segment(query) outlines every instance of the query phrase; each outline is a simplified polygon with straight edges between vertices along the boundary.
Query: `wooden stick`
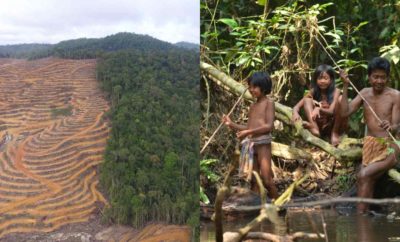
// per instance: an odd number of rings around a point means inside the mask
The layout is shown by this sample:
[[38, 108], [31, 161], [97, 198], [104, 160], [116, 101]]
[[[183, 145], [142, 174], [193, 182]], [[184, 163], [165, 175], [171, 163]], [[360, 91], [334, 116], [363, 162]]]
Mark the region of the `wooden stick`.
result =
[[[203, 153], [205, 149], [209, 144], [219, 130], [222, 126], [224, 124], [223, 120], [214, 132], [209, 139], [205, 144], [201, 150], [200, 153], [201, 154]], [[230, 115], [242, 99], [248, 88], [246, 88], [236, 102], [231, 109], [227, 115], [227, 116], [231, 116]]]

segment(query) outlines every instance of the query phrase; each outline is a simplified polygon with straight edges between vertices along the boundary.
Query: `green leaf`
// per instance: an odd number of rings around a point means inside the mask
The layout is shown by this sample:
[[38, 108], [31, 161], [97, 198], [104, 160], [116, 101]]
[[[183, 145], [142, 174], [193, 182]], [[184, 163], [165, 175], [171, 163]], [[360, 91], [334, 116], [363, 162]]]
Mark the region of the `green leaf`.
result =
[[256, 57], [253, 57], [253, 59], [254, 61], [262, 64], [263, 62], [260, 58]]
[[266, 2], [266, 0], [257, 0], [256, 2], [258, 5], [265, 6]]
[[205, 159], [200, 161], [200, 166], [207, 166], [218, 162], [218, 159]]
[[392, 56], [392, 60], [394, 64], [397, 64], [398, 63], [400, 59], [399, 56]]
[[362, 22], [353, 30], [357, 31], [363, 26], [368, 24], [369, 22], [370, 21], [366, 21]]
[[247, 55], [242, 55], [244, 56], [241, 56], [237, 62], [238, 67], [239, 66], [245, 64], [251, 57]]
[[239, 41], [234, 44], [239, 47], [243, 45], [244, 45], [244, 43]]
[[343, 34], [345, 33], [341, 30], [340, 29], [336, 29], [335, 33], [336, 31], [336, 35], [337, 34], [341, 36], [345, 35]]
[[276, 10], [272, 12], [283, 15], [290, 15], [290, 12], [289, 12], [285, 10]]
[[355, 52], [360, 51], [360, 48], [354, 48], [350, 50], [350, 53], [354, 53]]
[[201, 201], [206, 204], [209, 204], [210, 203], [209, 199], [205, 193], [202, 187], [200, 185], [200, 201]]
[[324, 34], [327, 35], [334, 37], [335, 39], [340, 40], [341, 39], [339, 35], [335, 33], [328, 32]]
[[327, 4], [322, 4], [320, 7], [320, 9], [324, 9], [328, 7], [329, 6], [333, 5], [333, 3], [325, 3]]
[[[400, 48], [397, 46], [392, 46], [394, 45], [390, 46], [390, 50], [385, 52], [381, 56], [390, 60], [396, 65], [400, 60]], [[381, 48], [381, 52], [383, 50], [385, 46]], [[388, 48], [386, 48], [384, 49], [388, 50]]]
[[270, 54], [271, 52], [269, 47], [264, 47], [263, 49], [266, 54]]
[[238, 23], [233, 19], [223, 18], [225, 19], [219, 19], [218, 22], [221, 22], [227, 25], [233, 29], [234, 28], [238, 26]]

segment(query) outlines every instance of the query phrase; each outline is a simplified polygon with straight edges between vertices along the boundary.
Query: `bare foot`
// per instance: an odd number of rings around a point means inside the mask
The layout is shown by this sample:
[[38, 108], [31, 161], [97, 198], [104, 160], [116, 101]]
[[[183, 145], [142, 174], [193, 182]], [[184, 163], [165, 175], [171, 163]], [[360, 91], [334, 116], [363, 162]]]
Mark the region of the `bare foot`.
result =
[[312, 126], [312, 124], [308, 123], [310, 122], [304, 121], [303, 120], [302, 125], [305, 129], [310, 129]]
[[332, 132], [331, 137], [331, 144], [336, 147], [337, 147], [340, 142], [340, 137], [336, 132]]
[[319, 137], [320, 135], [319, 130], [316, 125], [315, 125], [312, 123], [305, 121], [304, 120], [302, 124], [304, 128], [309, 130], [313, 135]]

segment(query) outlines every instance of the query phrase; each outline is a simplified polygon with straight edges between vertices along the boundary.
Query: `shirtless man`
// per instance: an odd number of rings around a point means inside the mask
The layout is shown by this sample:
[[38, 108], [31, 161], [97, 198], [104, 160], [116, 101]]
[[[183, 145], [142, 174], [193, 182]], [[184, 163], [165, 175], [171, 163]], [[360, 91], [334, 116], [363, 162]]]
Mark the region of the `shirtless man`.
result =
[[[356, 111], [362, 104], [364, 109], [364, 117], [367, 127], [367, 135], [364, 139], [362, 166], [357, 176], [357, 193], [358, 197], [367, 198], [373, 198], [374, 186], [377, 179], [387, 171], [395, 166], [397, 162], [397, 157], [399, 150], [397, 146], [389, 136], [388, 131], [396, 135], [399, 133], [400, 111], [400, 92], [386, 86], [389, 78], [390, 68], [390, 63], [384, 58], [377, 57], [372, 59], [368, 66], [368, 77], [371, 87], [362, 89], [360, 93], [366, 100], [382, 122], [377, 120], [368, 106], [362, 99], [359, 94], [348, 104], [348, 90], [349, 80], [347, 74], [341, 70], [340, 76], [343, 81], [343, 97], [340, 104], [342, 112], [341, 113], [342, 117], [347, 117]], [[368, 211], [368, 205], [364, 203], [359, 203], [357, 207], [358, 213], [364, 213]], [[389, 152], [389, 147], [393, 148], [396, 152]]]
[[[271, 165], [271, 142], [272, 138], [271, 133], [273, 125], [275, 109], [274, 102], [269, 98], [265, 96], [271, 92], [272, 83], [270, 77], [265, 73], [257, 72], [251, 76], [248, 81], [250, 94], [258, 101], [250, 106], [247, 125], [240, 125], [233, 122], [231, 120], [228, 116], [224, 115], [223, 118], [224, 124], [233, 129], [238, 130], [237, 135], [238, 139], [244, 139], [242, 142], [242, 150], [240, 166], [240, 172], [244, 173], [246, 180], [251, 180], [253, 167], [253, 155], [254, 157], [254, 170], [260, 173], [264, 184], [268, 192], [269, 197], [276, 199], [278, 195], [276, 187], [273, 181], [273, 173]], [[252, 190], [256, 190], [254, 181], [252, 184]]]

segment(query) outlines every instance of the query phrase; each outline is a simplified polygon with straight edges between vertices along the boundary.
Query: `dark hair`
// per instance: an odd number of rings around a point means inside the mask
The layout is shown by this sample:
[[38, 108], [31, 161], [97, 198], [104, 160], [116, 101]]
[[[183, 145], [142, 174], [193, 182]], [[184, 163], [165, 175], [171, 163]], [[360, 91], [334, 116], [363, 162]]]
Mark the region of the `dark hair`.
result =
[[389, 78], [390, 72], [390, 63], [387, 59], [380, 57], [375, 57], [369, 62], [367, 72], [368, 70], [368, 76], [370, 76], [372, 72], [373, 71], [377, 69], [384, 70]]
[[262, 72], [255, 72], [247, 81], [249, 85], [252, 84], [252, 85], [260, 88], [262, 93], [265, 95], [270, 93], [271, 91], [272, 86], [272, 82], [270, 77], [268, 73]]
[[317, 84], [318, 79], [323, 73], [327, 73], [329, 76], [331, 80], [331, 82], [328, 88], [327, 93], [328, 102], [330, 105], [333, 101], [333, 99], [335, 88], [335, 72], [333, 68], [329, 65], [323, 64], [324, 65], [319, 65], [316, 69], [313, 74], [311, 85], [313, 90], [313, 94], [312, 92], [313, 98], [317, 101], [321, 101], [321, 92], [320, 88]]

